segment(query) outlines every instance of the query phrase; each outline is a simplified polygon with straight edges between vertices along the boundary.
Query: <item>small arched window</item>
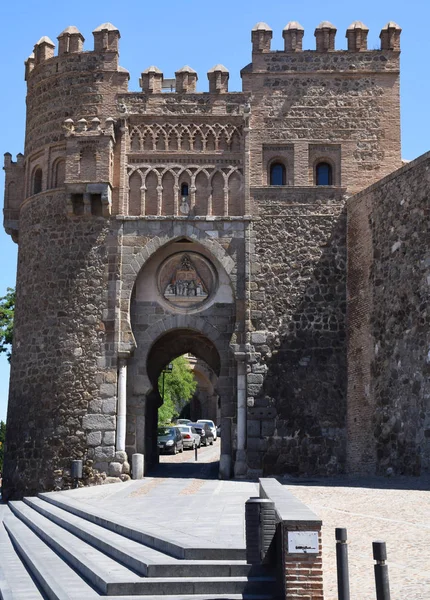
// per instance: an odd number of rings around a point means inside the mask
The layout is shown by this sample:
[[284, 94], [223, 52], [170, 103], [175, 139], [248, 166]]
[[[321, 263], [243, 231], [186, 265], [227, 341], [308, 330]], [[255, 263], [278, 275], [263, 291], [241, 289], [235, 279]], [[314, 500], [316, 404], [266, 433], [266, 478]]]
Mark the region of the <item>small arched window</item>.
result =
[[189, 194], [189, 187], [187, 183], [182, 183], [181, 188], [181, 197], [187, 197]]
[[281, 163], [277, 162], [270, 165], [270, 185], [275, 186], [279, 186], [286, 185], [286, 171], [285, 166]]
[[32, 188], [33, 194], [37, 194], [41, 192], [42, 190], [42, 171], [40, 168], [36, 168], [33, 175], [33, 183]]
[[54, 164], [53, 168], [53, 172], [52, 187], [55, 188], [61, 187], [64, 185], [65, 177], [65, 161], [62, 159], [58, 159]]
[[316, 165], [316, 185], [326, 186], [333, 185], [333, 179], [332, 168], [330, 164], [326, 162], [321, 162]]

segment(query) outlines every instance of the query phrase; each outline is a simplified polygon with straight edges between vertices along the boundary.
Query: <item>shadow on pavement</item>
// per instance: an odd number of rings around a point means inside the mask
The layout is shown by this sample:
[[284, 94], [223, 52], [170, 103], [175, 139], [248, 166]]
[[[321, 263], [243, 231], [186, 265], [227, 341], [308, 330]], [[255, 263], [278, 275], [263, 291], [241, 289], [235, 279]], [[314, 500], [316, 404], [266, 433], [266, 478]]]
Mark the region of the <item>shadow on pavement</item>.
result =
[[336, 487], [357, 488], [380, 489], [390, 489], [407, 490], [430, 491], [430, 475], [427, 474], [422, 476], [394, 476], [390, 477], [378, 476], [344, 476], [324, 478], [322, 477], [303, 478], [284, 476], [277, 476], [276, 478], [281, 484], [290, 486], [323, 487]]
[[218, 479], [219, 465], [219, 460], [211, 462], [193, 462], [171, 463], [161, 463], [148, 472], [149, 476], [157, 478], [183, 478], [208, 479]]

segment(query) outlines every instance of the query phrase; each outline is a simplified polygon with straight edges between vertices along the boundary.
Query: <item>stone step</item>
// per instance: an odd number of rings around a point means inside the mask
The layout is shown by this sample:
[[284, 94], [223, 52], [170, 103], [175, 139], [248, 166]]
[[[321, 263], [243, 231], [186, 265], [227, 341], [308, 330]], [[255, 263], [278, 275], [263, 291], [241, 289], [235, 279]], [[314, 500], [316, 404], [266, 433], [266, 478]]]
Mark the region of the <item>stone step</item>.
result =
[[267, 574], [267, 570], [256, 566], [247, 565], [245, 561], [193, 561], [176, 559], [125, 537], [79, 517], [39, 498], [23, 498], [26, 504], [50, 520], [142, 576], [153, 577], [205, 577], [254, 576]]
[[[13, 547], [11, 540], [1, 520], [0, 521], [0, 598], [3, 600], [42, 600], [43, 596]], [[10, 515], [9, 509], [4, 505], [2, 512], [2, 516]]]
[[268, 592], [275, 584], [275, 577], [243, 577], [239, 576], [231, 577], [139, 577], [128, 569], [42, 515], [23, 502], [11, 502], [10, 506], [13, 512], [23, 523], [61, 557], [102, 594], [111, 595], [143, 595], [148, 596], [174, 594], [230, 594], [251, 593], [255, 595]]
[[262, 594], [267, 595], [274, 587], [274, 582], [272, 578], [263, 578], [231, 577], [227, 578], [219, 577], [183, 578], [144, 578], [133, 586], [133, 591], [129, 591], [129, 587], [113, 584], [108, 587], [108, 596], [117, 595], [123, 597], [126, 595], [134, 596], [139, 595], [149, 597], [153, 600], [153, 597], [170, 595], [176, 598], [179, 596], [188, 595], [194, 598], [197, 595], [206, 595], [210, 594], [211, 599], [217, 594], [228, 598], [232, 595], [237, 594], [245, 594], [260, 597]]
[[[51, 521], [21, 501], [14, 501], [9, 503], [12, 512], [36, 534], [54, 551], [102, 594], [107, 594], [110, 585], [120, 583], [126, 593], [130, 593], [137, 578], [136, 574], [98, 550], [89, 545], [74, 535]], [[126, 588], [128, 583], [130, 589]]]
[[[243, 594], [194, 594], [192, 595], [188, 594], [184, 595], [182, 594], [171, 596], [173, 595], [152, 595], [150, 600], [281, 600], [283, 599], [279, 596], [268, 594], [259, 594], [257, 595], [245, 593]], [[109, 596], [109, 600], [147, 600], [147, 596]]]
[[179, 559], [198, 560], [222, 560], [226, 561], [247, 559], [245, 547], [229, 548], [206, 546], [197, 547], [195, 538], [189, 536], [184, 532], [180, 541], [169, 539], [165, 533], [161, 535], [156, 527], [149, 532], [138, 525], [130, 526], [128, 519], [106, 509], [92, 506], [57, 493], [41, 493], [38, 497], [73, 514], [130, 539], [138, 542], [165, 554]]
[[[100, 595], [91, 587], [49, 547], [18, 518], [12, 514], [4, 517], [4, 525], [23, 563], [37, 582], [42, 592], [43, 596], [52, 600], [90, 600], [99, 599]], [[26, 595], [16, 595], [13, 600], [27, 600]]]

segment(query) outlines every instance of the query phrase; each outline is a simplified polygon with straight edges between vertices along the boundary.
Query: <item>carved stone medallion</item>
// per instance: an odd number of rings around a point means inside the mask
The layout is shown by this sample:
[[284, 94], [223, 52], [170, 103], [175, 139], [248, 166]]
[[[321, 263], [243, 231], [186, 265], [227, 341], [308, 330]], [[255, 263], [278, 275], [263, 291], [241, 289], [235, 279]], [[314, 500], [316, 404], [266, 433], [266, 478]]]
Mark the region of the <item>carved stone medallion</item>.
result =
[[193, 308], [205, 302], [209, 297], [214, 288], [215, 280], [215, 272], [213, 266], [202, 256], [193, 252], [180, 252], [166, 259], [161, 266], [159, 273], [159, 289], [164, 298], [171, 304], [177, 307], [184, 308]]

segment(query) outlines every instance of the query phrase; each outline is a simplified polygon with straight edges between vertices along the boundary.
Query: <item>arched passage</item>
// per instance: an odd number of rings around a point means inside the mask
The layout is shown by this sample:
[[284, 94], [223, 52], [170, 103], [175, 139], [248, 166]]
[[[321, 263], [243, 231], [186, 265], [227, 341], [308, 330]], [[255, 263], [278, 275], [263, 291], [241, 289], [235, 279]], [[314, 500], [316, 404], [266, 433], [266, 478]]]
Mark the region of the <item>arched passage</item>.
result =
[[145, 262], [136, 279], [130, 305], [130, 325], [135, 344], [134, 354], [127, 360], [127, 423], [126, 450], [129, 455], [137, 452], [145, 455], [146, 471], [157, 461], [156, 442], [157, 412], [162, 400], [158, 388], [158, 378], [166, 365], [176, 357], [189, 353], [206, 363], [217, 379], [216, 386], [219, 399], [221, 423], [221, 452], [222, 476], [229, 477], [232, 464], [237, 410], [236, 391], [236, 366], [234, 354], [230, 346], [236, 323], [236, 304], [230, 278], [225, 268], [211, 252], [200, 243], [183, 238], [172, 241], [159, 249]]
[[[164, 368], [176, 357], [189, 353], [205, 362], [219, 378], [221, 370], [221, 357], [214, 343], [210, 341], [207, 337], [199, 332], [188, 329], [174, 329], [161, 336], [153, 345], [148, 355], [147, 364], [147, 372], [153, 389], [146, 395], [145, 420], [145, 455], [148, 469], [158, 462], [157, 445], [157, 438], [156, 434], [158, 409], [163, 401], [158, 389], [158, 379]], [[224, 380], [224, 386], [229, 387], [229, 382]]]
[[201, 359], [208, 364], [218, 377], [220, 375], [221, 361], [218, 351], [214, 343], [210, 341], [207, 337], [199, 332], [188, 329], [174, 329], [161, 337], [154, 343], [148, 356], [147, 366], [147, 370], [149, 378], [153, 387], [156, 387], [159, 375], [165, 366], [173, 359], [184, 354], [189, 353]]

